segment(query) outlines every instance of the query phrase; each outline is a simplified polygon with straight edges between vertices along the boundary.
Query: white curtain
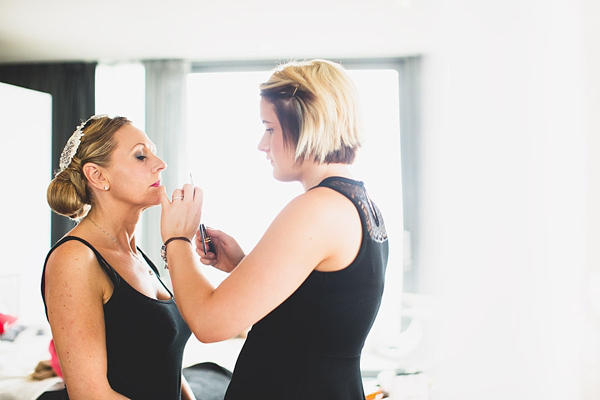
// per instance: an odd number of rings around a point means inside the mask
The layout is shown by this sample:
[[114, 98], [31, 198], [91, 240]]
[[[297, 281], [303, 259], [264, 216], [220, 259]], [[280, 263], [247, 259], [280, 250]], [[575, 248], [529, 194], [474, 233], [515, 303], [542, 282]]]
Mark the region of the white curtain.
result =
[[[168, 167], [162, 174], [162, 180], [169, 195], [176, 188], [189, 181], [189, 174], [185, 161], [184, 152], [186, 129], [186, 77], [190, 70], [190, 62], [179, 60], [152, 60], [144, 61], [146, 82], [145, 109], [145, 128], [147, 134], [157, 147], [159, 156], [167, 163]], [[160, 221], [161, 207], [154, 207], [143, 212], [142, 223], [141, 247], [160, 269], [163, 265], [160, 255], [160, 249], [162, 242], [160, 231]], [[161, 273], [163, 280], [170, 284], [168, 273]]]

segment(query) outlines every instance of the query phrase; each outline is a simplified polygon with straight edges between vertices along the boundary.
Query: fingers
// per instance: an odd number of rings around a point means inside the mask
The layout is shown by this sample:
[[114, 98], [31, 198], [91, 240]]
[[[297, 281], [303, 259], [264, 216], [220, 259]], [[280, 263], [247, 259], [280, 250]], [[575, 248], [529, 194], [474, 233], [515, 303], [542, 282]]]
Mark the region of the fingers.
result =
[[185, 202], [189, 202], [193, 201], [193, 187], [189, 184], [184, 184], [180, 192], [181, 192], [182, 200]]
[[203, 200], [203, 193], [202, 189], [198, 187], [194, 187], [194, 201], [197, 202], [202, 202]]
[[172, 202], [174, 202], [179, 201], [184, 199], [183, 191], [180, 189], [176, 189], [173, 191], [172, 198]]
[[182, 189], [176, 189], [173, 193], [173, 201], [177, 198], [182, 197], [179, 199], [185, 202], [189, 202], [196, 201], [194, 202], [202, 201], [203, 196], [203, 192], [201, 188], [195, 187], [188, 183], [183, 185]]
[[170, 197], [166, 193], [166, 191], [161, 192], [160, 197], [161, 204], [163, 207], [161, 214], [161, 235], [164, 237], [181, 236], [192, 237], [197, 229], [201, 218], [202, 200], [202, 190], [189, 184], [185, 184], [182, 188], [175, 189]]
[[206, 227], [206, 233], [212, 238], [220, 238], [224, 235], [222, 231], [208, 227]]
[[199, 256], [202, 264], [207, 265], [214, 266], [217, 262], [217, 257], [214, 253], [210, 252], [204, 253], [202, 246], [197, 243], [199, 242], [196, 242], [196, 252]]
[[217, 263], [217, 259], [215, 254], [210, 252], [205, 255], [202, 250], [201, 248], [197, 248], [196, 250], [200, 257], [201, 264], [213, 266]]
[[174, 190], [172, 196], [172, 202], [180, 201], [189, 202], [195, 201], [196, 202], [201, 202], [203, 198], [203, 192], [201, 188], [192, 186], [191, 184], [184, 184], [182, 188]]
[[160, 201], [162, 206], [164, 206], [167, 204], [169, 204], [169, 199], [165, 189], [163, 185], [161, 192], [160, 190]]

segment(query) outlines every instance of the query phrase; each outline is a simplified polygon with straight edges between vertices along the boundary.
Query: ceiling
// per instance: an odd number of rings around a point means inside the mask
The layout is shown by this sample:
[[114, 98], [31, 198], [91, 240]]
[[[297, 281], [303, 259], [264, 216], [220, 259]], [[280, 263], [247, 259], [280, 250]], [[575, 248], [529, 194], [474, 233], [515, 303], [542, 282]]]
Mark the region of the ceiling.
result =
[[51, 0], [0, 0], [0, 63], [63, 61], [120, 61], [146, 59], [188, 59], [193, 61], [258, 60], [320, 57], [331, 58], [392, 57], [420, 52], [426, 44], [431, 3], [439, 0], [221, 0], [214, 1], [200, 0]]

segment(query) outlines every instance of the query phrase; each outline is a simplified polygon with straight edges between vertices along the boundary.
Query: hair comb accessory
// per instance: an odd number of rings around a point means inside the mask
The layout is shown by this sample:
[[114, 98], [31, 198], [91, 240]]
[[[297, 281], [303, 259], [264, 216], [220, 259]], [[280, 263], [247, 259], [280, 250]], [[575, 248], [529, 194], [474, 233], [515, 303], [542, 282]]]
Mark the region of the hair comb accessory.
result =
[[95, 120], [105, 116], [106, 115], [94, 115], [84, 122], [78, 126], [71, 136], [68, 140], [66, 144], [61, 153], [59, 164], [59, 169], [58, 173], [64, 171], [70, 164], [77, 151], [79, 146], [81, 142], [81, 138], [84, 136], [83, 131], [84, 127], [92, 120]]

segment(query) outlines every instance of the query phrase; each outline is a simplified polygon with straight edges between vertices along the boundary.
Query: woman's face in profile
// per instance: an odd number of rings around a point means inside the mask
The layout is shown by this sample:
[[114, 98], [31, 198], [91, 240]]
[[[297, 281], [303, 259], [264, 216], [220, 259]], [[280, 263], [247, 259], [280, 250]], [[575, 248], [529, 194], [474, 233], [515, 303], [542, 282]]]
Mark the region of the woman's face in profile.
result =
[[295, 179], [295, 173], [294, 153], [292, 149], [284, 144], [281, 125], [277, 117], [273, 104], [269, 102], [265, 99], [261, 97], [260, 106], [260, 115], [262, 122], [265, 127], [265, 131], [258, 145], [258, 149], [264, 152], [273, 167], [273, 175], [275, 179], [282, 181], [290, 181]]
[[112, 195], [122, 202], [143, 206], [148, 206], [160, 204], [160, 194], [163, 189], [161, 178], [161, 173], [167, 166], [163, 160], [156, 156], [156, 148], [145, 133], [131, 125], [127, 124], [120, 128], [115, 134], [116, 146], [111, 158], [110, 166], [106, 170]]

